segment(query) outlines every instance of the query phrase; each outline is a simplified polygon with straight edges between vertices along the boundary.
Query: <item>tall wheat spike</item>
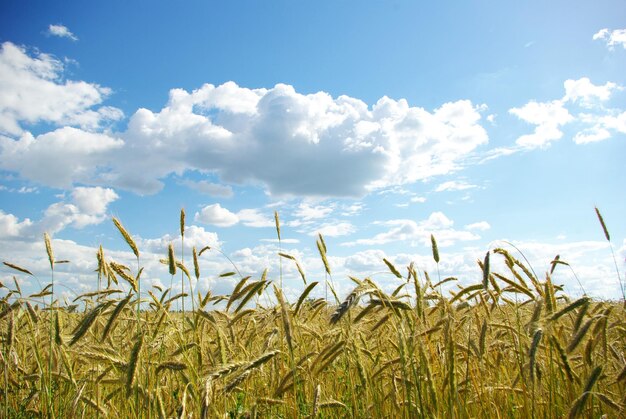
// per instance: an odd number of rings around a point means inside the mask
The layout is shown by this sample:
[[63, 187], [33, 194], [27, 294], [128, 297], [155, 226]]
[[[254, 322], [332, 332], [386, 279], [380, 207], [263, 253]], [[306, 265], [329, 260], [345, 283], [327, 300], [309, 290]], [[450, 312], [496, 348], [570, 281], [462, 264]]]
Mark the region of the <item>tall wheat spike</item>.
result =
[[281, 310], [281, 314], [285, 336], [289, 348], [292, 354], [293, 352], [293, 347], [292, 326], [289, 314], [288, 308], [281, 290], [274, 285], [274, 292], [277, 298]]
[[168, 246], [168, 257], [167, 261], [168, 261], [169, 274], [173, 276], [174, 275], [176, 274], [176, 260], [175, 260], [173, 244], [171, 242]]
[[323, 263], [326, 272], [329, 276], [331, 273], [331, 269], [329, 263], [327, 259], [325, 248], [325, 245], [322, 244], [321, 240], [318, 240], [316, 243], [318, 250], [319, 253]]
[[390, 271], [393, 275], [400, 279], [402, 279], [402, 276], [395, 266], [388, 260], [385, 258], [383, 258], [383, 262], [386, 264]]
[[610, 242], [611, 241], [610, 236], [608, 229], [600, 212], [598, 208], [596, 207], [595, 206], [595, 211], [598, 219], [600, 223], [604, 233], [606, 240]]
[[579, 417], [583, 410], [586, 402], [589, 396], [592, 389], [600, 377], [603, 368], [600, 366], [598, 366], [593, 369], [585, 385], [583, 392], [579, 398], [575, 401], [570, 410], [569, 414], [569, 418], [572, 419]]
[[529, 373], [531, 382], [534, 382], [535, 374], [535, 366], [537, 350], [539, 346], [541, 339], [543, 335], [543, 331], [539, 328], [534, 334], [531, 346], [529, 352]]
[[430, 237], [431, 239], [431, 244], [433, 257], [434, 261], [438, 264], [440, 260], [440, 258], [437, 243], [433, 234], [432, 233]]
[[131, 351], [130, 357], [126, 373], [126, 378], [125, 382], [126, 392], [127, 397], [130, 396], [136, 376], [136, 372], [138, 364], [140, 353], [143, 343], [144, 338], [143, 335], [138, 335], [136, 339], [135, 343]]
[[482, 284], [484, 289], [486, 290], [488, 289], [490, 272], [490, 252], [488, 251], [485, 256], [483, 264], [483, 280]]
[[336, 323], [347, 313], [349, 309], [357, 303], [361, 293], [363, 289], [362, 285], [359, 285], [353, 289], [353, 290], [346, 298], [337, 308], [330, 318], [330, 324], [332, 325]]
[[621, 292], [622, 294], [623, 306], [626, 310], [626, 290], [622, 281], [617, 262], [611, 241], [609, 232], [604, 220], [598, 208], [595, 206], [595, 211], [604, 233], [607, 242], [609, 242], [611, 251], [613, 258], [614, 263], [617, 274]]
[[49, 236], [47, 232], [44, 233], [44, 238], [45, 246], [48, 258], [50, 264], [51, 270], [54, 270], [54, 262], [55, 262], [53, 250], [51, 244], [50, 236]]
[[197, 251], [195, 246], [193, 246], [192, 250], [194, 269], [194, 273], [197, 281], [200, 279], [200, 269], [199, 264]]
[[114, 224], [125, 240], [133, 252], [136, 258], [139, 258], [139, 251], [132, 237], [117, 218], [113, 216], [112, 220]]
[[280, 222], [278, 211], [275, 211], [274, 213], [275, 225], [277, 236], [280, 242], [281, 239]]

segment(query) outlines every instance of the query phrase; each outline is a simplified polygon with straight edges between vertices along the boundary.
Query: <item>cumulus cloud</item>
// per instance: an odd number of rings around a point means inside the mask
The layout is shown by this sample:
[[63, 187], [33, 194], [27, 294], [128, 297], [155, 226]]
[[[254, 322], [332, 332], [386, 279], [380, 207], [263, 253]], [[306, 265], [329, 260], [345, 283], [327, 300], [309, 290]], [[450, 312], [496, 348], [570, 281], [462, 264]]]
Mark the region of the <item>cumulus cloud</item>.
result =
[[119, 109], [111, 107], [95, 108], [111, 93], [110, 89], [82, 81], [63, 80], [62, 76], [64, 68], [62, 63], [52, 56], [41, 53], [31, 56], [24, 49], [6, 41], [0, 48], [0, 89], [3, 93], [0, 97], [0, 133], [19, 135], [23, 133], [22, 125], [43, 122], [76, 126], [91, 130], [98, 129], [108, 122], [120, 119], [123, 115]]
[[120, 197], [111, 188], [93, 187], [77, 187], [72, 190], [68, 199], [64, 199], [50, 205], [45, 209], [41, 218], [35, 221], [28, 219], [21, 221], [13, 214], [7, 214], [0, 210], [0, 235], [4, 237], [10, 237], [24, 241], [39, 239], [44, 232], [52, 234], [59, 232], [69, 226], [80, 229], [89, 225], [98, 224], [106, 219], [108, 206]]
[[[325, 197], [362, 196], [375, 189], [405, 184], [458, 170], [465, 158], [489, 139], [481, 123], [482, 107], [465, 100], [446, 103], [433, 111], [409, 105], [407, 101], [383, 97], [370, 107], [359, 99], [346, 96], [333, 97], [326, 93], [300, 94], [290, 85], [279, 84], [271, 88], [250, 89], [228, 82], [218, 86], [206, 84], [191, 92], [180, 89], [172, 89], [167, 103], [159, 112], [140, 108], [130, 118], [125, 132], [95, 134], [105, 123], [123, 117], [117, 108], [99, 106], [110, 93], [110, 89], [80, 81], [64, 81], [62, 62], [46, 54], [32, 54], [10, 43], [4, 43], [0, 57], [0, 83], [3, 93], [0, 103], [0, 131], [8, 135], [0, 144], [0, 162], [4, 168], [18, 173], [22, 177], [48, 186], [65, 187], [78, 183], [119, 188], [145, 194], [156, 193], [163, 187], [162, 179], [172, 174], [183, 176], [188, 170], [209, 174], [223, 183], [261, 185], [271, 195]], [[218, 196], [229, 196], [232, 190], [201, 180], [187, 186]], [[47, 122], [63, 127], [35, 137], [24, 131], [23, 125]], [[45, 159], [52, 161], [60, 156], [62, 164], [48, 166], [27, 162]], [[64, 152], [86, 165], [78, 168], [65, 163]], [[56, 146], [63, 142], [63, 154]], [[20, 158], [14, 162], [18, 149]]]
[[265, 227], [274, 227], [275, 223], [274, 219], [263, 213], [258, 209], [243, 209], [235, 213], [223, 207], [219, 204], [214, 204], [203, 207], [200, 211], [195, 214], [195, 221], [222, 227], [229, 227], [240, 223], [248, 227], [262, 228]]
[[624, 134], [626, 131], [626, 112], [612, 111], [606, 115], [585, 114], [580, 117], [589, 126], [575, 134], [573, 139], [576, 144], [583, 144], [605, 140], [612, 137], [612, 131]]
[[381, 245], [389, 243], [404, 241], [410, 242], [412, 246], [419, 244], [426, 246], [430, 246], [430, 235], [433, 234], [436, 238], [437, 242], [440, 247], [450, 246], [459, 241], [468, 241], [481, 239], [478, 235], [469, 231], [457, 230], [453, 228], [454, 222], [441, 212], [433, 212], [428, 218], [419, 222], [405, 219], [399, 219], [380, 222], [377, 224], [390, 228], [386, 231], [378, 234], [371, 238], [361, 239], [354, 241], [342, 243], [343, 246], [367, 245]]
[[49, 186], [69, 189], [74, 183], [95, 184], [106, 184], [108, 173], [107, 161], [113, 160], [116, 152], [123, 148], [123, 142], [106, 134], [93, 133], [70, 127], [64, 127], [35, 137], [29, 133], [25, 133], [17, 141], [7, 137], [0, 136], [0, 165], [3, 169], [16, 172], [23, 178]]
[[274, 219], [265, 214], [261, 213], [258, 209], [243, 209], [239, 211], [238, 210], [237, 215], [242, 224], [248, 227], [255, 227], [259, 228], [266, 227], [274, 227], [275, 223]]
[[107, 217], [106, 213], [108, 206], [119, 198], [116, 192], [109, 188], [95, 187], [77, 187], [71, 193], [69, 201], [60, 201], [49, 206], [44, 212], [43, 218], [38, 223], [34, 232], [37, 237], [44, 231], [55, 233], [60, 231], [69, 226], [76, 228], [83, 228], [89, 225], [98, 224], [104, 221]]
[[621, 88], [616, 83], [608, 82], [603, 85], [594, 85], [587, 76], [576, 80], [569, 79], [564, 82], [565, 92], [564, 100], [578, 102], [584, 106], [589, 107], [596, 101], [605, 101], [609, 99], [613, 91]]
[[[202, 226], [191, 225], [185, 227], [184, 246], [189, 250], [195, 247], [199, 250], [207, 246], [214, 248], [221, 248], [221, 243], [217, 233], [205, 230]], [[167, 234], [157, 238], [148, 238], [136, 237], [134, 238], [139, 248], [151, 253], [163, 255], [167, 253], [169, 244], [173, 244], [177, 253], [183, 243], [182, 238], [180, 234], [176, 235]]]
[[47, 33], [52, 36], [54, 36], [71, 39], [72, 41], [76, 41], [79, 39], [65, 26], [60, 24], [56, 25], [50, 24], [52, 25], [49, 25]]
[[20, 222], [16, 216], [12, 214], [6, 214], [4, 211], [0, 210], [0, 237], [20, 237], [25, 230], [29, 229], [33, 224], [31, 220], [27, 218]]
[[599, 121], [602, 125], [608, 129], [612, 129], [621, 133], [626, 133], [626, 111], [623, 112], [614, 114], [615, 115], [608, 115], [601, 117]]
[[[140, 172], [152, 182], [172, 171], [193, 168], [217, 173], [223, 181], [234, 183], [262, 183], [271, 194], [307, 196], [339, 196], [362, 195], [373, 188], [410, 182], [454, 170], [458, 162], [468, 153], [487, 141], [486, 133], [479, 123], [480, 111], [467, 100], [446, 104], [432, 114], [420, 108], [410, 108], [405, 100], [380, 99], [371, 109], [360, 100], [344, 96], [334, 99], [324, 92], [308, 95], [299, 94], [290, 86], [280, 84], [271, 89], [245, 89], [231, 82], [217, 87], [208, 84], [191, 93], [181, 90], [172, 90], [168, 105], [157, 113], [142, 109], [133, 115], [124, 139], [142, 152], [147, 165]], [[125, 183], [124, 166], [120, 166], [120, 182]], [[152, 154], [160, 164], [153, 165]], [[169, 156], [168, 161], [163, 161], [161, 156]], [[220, 92], [218, 101], [215, 92]]]
[[622, 29], [610, 30], [608, 28], [604, 28], [599, 31], [593, 35], [593, 40], [604, 40], [611, 51], [616, 45], [621, 46], [626, 49], [626, 29]]
[[99, 187], [76, 187], [71, 194], [71, 200], [68, 202], [59, 202], [51, 205], [44, 211], [44, 216], [40, 222], [40, 228], [45, 231], [52, 232], [58, 232], [70, 225], [76, 228], [83, 228], [88, 225], [99, 224], [107, 218], [106, 212], [109, 205], [120, 197], [111, 189]]
[[[573, 141], [577, 144], [581, 144], [606, 140], [612, 136], [612, 131], [625, 132], [622, 119], [624, 114], [620, 109], [606, 109], [603, 104], [608, 101], [615, 91], [623, 90], [623, 88], [615, 83], [609, 81], [603, 85], [594, 85], [587, 76], [576, 80], [569, 79], [564, 82], [565, 95], [560, 99], [547, 102], [540, 102], [532, 101], [519, 108], [513, 108], [508, 111], [524, 121], [536, 126], [534, 133], [524, 135], [518, 138], [516, 142], [520, 149], [545, 148], [552, 142], [560, 139], [564, 135], [561, 129], [566, 124], [577, 122], [584, 127], [573, 136]], [[485, 161], [505, 154], [520, 151], [513, 149], [493, 150], [493, 155], [486, 157]], [[574, 115], [570, 112], [577, 104], [585, 111]]]
[[513, 108], [508, 111], [524, 121], [536, 126], [534, 133], [521, 136], [516, 141], [517, 145], [528, 148], [546, 147], [553, 141], [560, 139], [564, 134], [559, 128], [574, 119], [567, 109], [563, 105], [565, 104], [560, 100], [555, 100], [550, 102], [538, 102], [532, 101], [520, 108]]
[[325, 223], [316, 228], [309, 233], [311, 235], [321, 234], [328, 237], [334, 237], [343, 236], [351, 234], [356, 231], [355, 226], [348, 222], [337, 222], [335, 223]]
[[384, 251], [380, 250], [369, 249], [367, 250], [355, 253], [345, 258], [344, 263], [345, 268], [351, 271], [366, 273], [368, 275], [374, 272], [381, 270], [382, 266], [382, 259], [387, 257]]
[[105, 213], [109, 204], [118, 199], [119, 197], [113, 189], [98, 187], [75, 187], [71, 193], [72, 201], [76, 206], [79, 211], [89, 214], [100, 215]]
[[195, 221], [222, 227], [229, 227], [239, 223], [239, 218], [236, 214], [229, 211], [228, 209], [222, 208], [220, 204], [214, 204], [203, 207], [200, 212], [195, 213]]

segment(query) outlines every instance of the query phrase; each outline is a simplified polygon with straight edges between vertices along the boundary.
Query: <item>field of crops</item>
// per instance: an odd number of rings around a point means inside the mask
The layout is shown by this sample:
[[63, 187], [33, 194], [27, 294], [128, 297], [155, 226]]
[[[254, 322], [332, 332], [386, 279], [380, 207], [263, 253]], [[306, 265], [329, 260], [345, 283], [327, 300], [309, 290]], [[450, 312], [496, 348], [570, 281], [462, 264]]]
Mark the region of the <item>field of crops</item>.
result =
[[[412, 267], [396, 267], [386, 260], [381, 261], [402, 285], [387, 294], [370, 278], [351, 278], [354, 290], [346, 296], [336, 295], [326, 278], [305, 278], [301, 296], [288, 302], [282, 291], [280, 278], [242, 276], [230, 295], [188, 293], [186, 310], [176, 310], [185, 296], [157, 287], [141, 289], [139, 250], [129, 233], [114, 219], [115, 224], [135, 255], [138, 266], [125, 266], [109, 259], [102, 248], [96, 257], [101, 291], [82, 295], [74, 307], [62, 305], [55, 299], [53, 281], [56, 262], [49, 238], [45, 236], [52, 282], [35, 295], [23, 295], [17, 282], [2, 284], [4, 295], [0, 303], [0, 415], [4, 417], [53, 417], [60, 418], [101, 417], [287, 418], [298, 417], [410, 418], [435, 417], [624, 417], [626, 413], [626, 308], [622, 301], [602, 302], [584, 296], [573, 301], [550, 279], [551, 271], [538, 276], [507, 249], [491, 249], [477, 265], [475, 284], [442, 292], [441, 281]], [[198, 258], [206, 249], [194, 250], [187, 267], [171, 248], [163, 269], [186, 280], [208, 274], [199, 271]], [[326, 259], [326, 246], [321, 235], [316, 242], [328, 276], [331, 272]], [[29, 269], [6, 262], [17, 277], [30, 275]], [[329, 299], [309, 297], [327, 285]], [[497, 257], [507, 268], [499, 272], [491, 268]], [[434, 260], [439, 262], [436, 240], [432, 238]], [[554, 260], [552, 271], [564, 263]], [[294, 260], [288, 254], [276, 256]]]

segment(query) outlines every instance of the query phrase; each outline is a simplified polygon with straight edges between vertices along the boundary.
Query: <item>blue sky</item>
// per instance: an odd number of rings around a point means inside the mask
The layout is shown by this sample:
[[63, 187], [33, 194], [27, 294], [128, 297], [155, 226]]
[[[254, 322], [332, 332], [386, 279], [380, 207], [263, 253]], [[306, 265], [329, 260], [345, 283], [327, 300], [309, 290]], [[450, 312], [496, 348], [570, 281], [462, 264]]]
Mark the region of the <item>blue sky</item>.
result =
[[[626, 270], [626, 202], [624, 198], [626, 142], [626, 12], [619, 1], [571, 2], [246, 1], [216, 2], [18, 2], [4, 1], [0, 13], [0, 259], [32, 269], [37, 278], [20, 278], [25, 287], [35, 289], [48, 280], [42, 234], [50, 232], [58, 257], [72, 262], [57, 269], [67, 297], [95, 288], [95, 249], [102, 243], [111, 259], [126, 262], [131, 257], [109, 218], [118, 216], [139, 243], [146, 284], [170, 284], [167, 269], [158, 264], [171, 241], [189, 257], [191, 246], [211, 245], [230, 257], [244, 274], [259, 275], [266, 267], [277, 280], [279, 261], [273, 215], [278, 210], [282, 223], [282, 249], [298, 258], [311, 281], [325, 279], [315, 243], [318, 231], [326, 238], [335, 285], [344, 294], [351, 287], [346, 275], [368, 276], [393, 290], [398, 284], [381, 259], [387, 258], [402, 268], [411, 262], [435, 274], [429, 235], [436, 236], [441, 251], [440, 273], [468, 284], [482, 279], [476, 263], [487, 250], [514, 243], [542, 277], [556, 253], [573, 267], [558, 269], [555, 278], [572, 296], [582, 293], [573, 273], [580, 278], [585, 291], [600, 298], [618, 298], [620, 290], [611, 251], [594, 214], [597, 205], [607, 221], [621, 276]], [[222, 254], [213, 251], [203, 255], [199, 289], [227, 293], [236, 279], [217, 276], [231, 267]], [[287, 294], [297, 295], [303, 284], [289, 260], [282, 260]], [[184, 207], [187, 215], [184, 246], [178, 230], [179, 210]], [[16, 273], [4, 267], [0, 272], [4, 284]]]

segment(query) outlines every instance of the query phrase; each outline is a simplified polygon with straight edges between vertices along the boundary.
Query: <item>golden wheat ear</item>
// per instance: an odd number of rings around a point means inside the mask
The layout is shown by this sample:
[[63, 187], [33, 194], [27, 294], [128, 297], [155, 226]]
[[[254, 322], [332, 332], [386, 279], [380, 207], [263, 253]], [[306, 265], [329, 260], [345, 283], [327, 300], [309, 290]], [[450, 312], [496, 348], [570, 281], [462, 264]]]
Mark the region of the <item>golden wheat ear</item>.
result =
[[119, 220], [115, 217], [113, 217], [112, 220], [114, 224], [122, 236], [133, 252], [136, 258], [139, 258], [139, 251], [134, 240], [133, 240], [131, 236]]

